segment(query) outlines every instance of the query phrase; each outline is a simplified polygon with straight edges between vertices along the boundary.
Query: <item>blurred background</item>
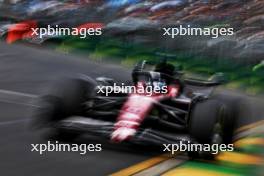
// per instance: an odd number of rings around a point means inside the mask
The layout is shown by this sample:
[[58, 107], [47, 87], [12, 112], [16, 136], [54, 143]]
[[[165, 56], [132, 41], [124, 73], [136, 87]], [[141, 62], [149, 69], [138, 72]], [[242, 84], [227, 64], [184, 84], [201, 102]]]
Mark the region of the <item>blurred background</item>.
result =
[[[38, 27], [50, 25], [64, 27], [76, 27], [88, 23], [99, 23], [103, 25], [103, 35], [97, 37], [93, 36], [82, 39], [78, 37], [66, 36], [52, 36], [39, 40], [23, 36], [20, 39], [26, 42], [52, 47], [57, 50], [63, 52], [82, 54], [87, 55], [91, 58], [99, 60], [113, 60], [127, 66], [133, 65], [136, 61], [144, 59], [151, 60], [156, 59], [163, 55], [184, 66], [185, 70], [200, 76], [209, 75], [215, 72], [225, 72], [231, 81], [227, 86], [230, 88], [239, 89], [251, 94], [257, 94], [262, 92], [264, 84], [263, 68], [264, 58], [264, 35], [263, 30], [264, 24], [263, 20], [264, 4], [263, 0], [216, 0], [212, 1], [208, 0], [171, 0], [167, 1], [153, 0], [144, 1], [142, 0], [109, 0], [49, 1], [33, 0], [29, 1], [25, 0], [2, 0], [0, 7], [0, 34], [4, 40], [8, 30], [8, 26], [12, 24], [29, 20], [34, 21]], [[178, 36], [173, 39], [163, 36], [163, 27], [176, 27], [180, 25], [191, 25], [191, 27], [213, 28], [218, 27], [234, 28], [235, 35], [231, 36], [222, 36], [214, 40], [209, 36]]]
[[[40, 95], [40, 89], [45, 89], [48, 79], [78, 72], [84, 72], [93, 71], [93, 76], [113, 74], [126, 77], [131, 73], [127, 70], [140, 60], [145, 59], [151, 61], [166, 57], [173, 63], [181, 65], [187, 76], [195, 76], [199, 78], [206, 78], [217, 72], [223, 72], [229, 81], [223, 88], [234, 91], [247, 97], [242, 107], [241, 126], [237, 134], [236, 148], [234, 152], [220, 154], [216, 161], [191, 161], [183, 159], [184, 163], [179, 166], [171, 165], [170, 169], [163, 171], [164, 175], [237, 175], [264, 175], [263, 163], [264, 129], [263, 119], [264, 65], [264, 0], [133, 0], [0, 0], [0, 71], [1, 89], [9, 90], [0, 92], [0, 111], [3, 117], [0, 121], [1, 140], [0, 157], [5, 156], [10, 159], [4, 162], [3, 172], [9, 175], [17, 175], [19, 171], [31, 175], [57, 175], [58, 170], [63, 175], [78, 173], [78, 175], [107, 175], [149, 158], [152, 154], [118, 152], [106, 149], [103, 154], [94, 154], [90, 157], [82, 158], [78, 155], [68, 154], [52, 154], [40, 161], [39, 157], [24, 151], [26, 146], [33, 141], [40, 141], [37, 135], [24, 130], [24, 126], [20, 124], [21, 116], [26, 117], [29, 110], [23, 106], [33, 106], [25, 99], [32, 99], [32, 95]], [[47, 25], [71, 28], [90, 25], [101, 26], [103, 33], [99, 36], [89, 36], [83, 39], [78, 36], [47, 36], [43, 38], [27, 35], [31, 28], [47, 27]], [[181, 25], [189, 25], [193, 27], [210, 28], [234, 28], [235, 35], [231, 36], [221, 36], [214, 40], [209, 36], [181, 36], [171, 39], [162, 35], [164, 27], [177, 27]], [[138, 175], [161, 175], [161, 166], [152, 173], [137, 171]], [[135, 175], [136, 173], [121, 172], [116, 175]], [[9, 91], [30, 92], [30, 94], [15, 94]], [[94, 63], [80, 61], [79, 57]], [[16, 171], [13, 164], [19, 165]], [[115, 68], [118, 67], [118, 71], [109, 70]], [[109, 67], [106, 63], [114, 64]], [[14, 131], [20, 132], [18, 136]], [[70, 170], [72, 166], [76, 171]], [[16, 122], [10, 122], [10, 118]], [[87, 165], [91, 167], [87, 171]], [[12, 144], [5, 145], [11, 141]], [[27, 159], [25, 163], [23, 159]]]

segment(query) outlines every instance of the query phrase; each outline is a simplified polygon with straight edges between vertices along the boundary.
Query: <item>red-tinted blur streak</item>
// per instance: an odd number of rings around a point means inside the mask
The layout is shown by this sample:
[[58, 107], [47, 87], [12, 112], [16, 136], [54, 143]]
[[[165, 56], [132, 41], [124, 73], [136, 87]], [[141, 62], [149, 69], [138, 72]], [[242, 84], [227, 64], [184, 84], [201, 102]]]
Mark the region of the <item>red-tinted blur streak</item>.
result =
[[37, 22], [33, 20], [30, 20], [21, 22], [15, 24], [10, 27], [9, 27], [7, 36], [6, 41], [8, 43], [12, 43], [18, 40], [26, 38], [31, 38], [33, 36], [33, 32], [32, 28], [37, 28]]

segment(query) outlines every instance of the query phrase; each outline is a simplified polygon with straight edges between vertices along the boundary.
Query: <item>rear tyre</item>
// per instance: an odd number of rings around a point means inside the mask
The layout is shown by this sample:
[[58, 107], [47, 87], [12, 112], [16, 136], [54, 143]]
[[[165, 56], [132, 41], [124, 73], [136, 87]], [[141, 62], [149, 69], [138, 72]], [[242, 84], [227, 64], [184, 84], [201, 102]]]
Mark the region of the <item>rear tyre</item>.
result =
[[62, 138], [72, 139], [78, 136], [77, 133], [65, 130], [61, 130], [56, 128], [57, 122], [66, 118], [73, 115], [81, 115], [83, 107], [82, 108], [83, 103], [93, 95], [95, 84], [91, 81], [86, 81], [79, 79], [66, 79], [59, 82], [53, 86], [49, 94], [41, 97], [39, 103], [40, 108], [34, 116], [36, 116], [34, 122], [35, 120], [34, 127], [46, 127], [51, 128], [55, 131], [54, 136]]

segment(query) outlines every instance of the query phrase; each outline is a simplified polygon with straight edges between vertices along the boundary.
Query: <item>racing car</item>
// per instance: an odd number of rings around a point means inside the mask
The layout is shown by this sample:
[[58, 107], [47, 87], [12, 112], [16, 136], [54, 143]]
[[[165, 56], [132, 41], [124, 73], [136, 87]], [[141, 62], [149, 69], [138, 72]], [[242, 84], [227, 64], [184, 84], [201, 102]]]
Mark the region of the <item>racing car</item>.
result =
[[[184, 78], [182, 71], [166, 61], [152, 65], [145, 61], [138, 62], [132, 71], [132, 81], [126, 84], [133, 87], [133, 90], [119, 87], [125, 84], [120, 82], [118, 87], [114, 79], [105, 77], [99, 77], [93, 80], [90, 76], [82, 75], [74, 78], [70, 78], [56, 82], [51, 91], [39, 98], [41, 105], [36, 115], [36, 122], [43, 127], [48, 128], [53, 130], [57, 136], [66, 139], [73, 139], [82, 134], [88, 134], [104, 138], [116, 143], [121, 143], [125, 142], [146, 145], [152, 145], [173, 144], [181, 142], [179, 141], [203, 144], [214, 144], [231, 143], [235, 116], [232, 106], [233, 103], [227, 102], [213, 94], [216, 86], [220, 85], [224, 82], [223, 75], [219, 73], [212, 76], [210, 80], [202, 80], [191, 78]], [[138, 89], [146, 90], [145, 87], [154, 88], [151, 90], [167, 90], [148, 94]]]

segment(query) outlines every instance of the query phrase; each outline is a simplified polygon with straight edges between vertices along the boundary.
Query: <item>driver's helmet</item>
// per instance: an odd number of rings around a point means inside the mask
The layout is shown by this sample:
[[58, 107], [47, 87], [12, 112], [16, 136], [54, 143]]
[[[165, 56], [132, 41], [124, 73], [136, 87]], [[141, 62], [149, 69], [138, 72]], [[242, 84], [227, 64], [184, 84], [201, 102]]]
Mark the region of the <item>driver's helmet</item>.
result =
[[158, 72], [171, 76], [173, 76], [175, 72], [175, 66], [172, 64], [168, 63], [165, 61], [158, 63], [156, 66], [154, 71], [157, 72]]
[[[147, 85], [152, 83], [156, 85], [154, 86], [162, 86], [170, 84], [173, 79], [173, 77], [175, 73], [175, 67], [173, 64], [167, 63], [166, 59], [163, 60], [155, 66], [154, 70], [150, 71], [151, 75], [152, 80], [148, 80], [144, 75], [144, 67], [146, 63], [146, 61], [141, 62], [135, 66], [133, 71], [132, 73], [132, 77], [134, 84], [136, 84], [140, 81]], [[143, 74], [140, 74], [141, 73]]]

